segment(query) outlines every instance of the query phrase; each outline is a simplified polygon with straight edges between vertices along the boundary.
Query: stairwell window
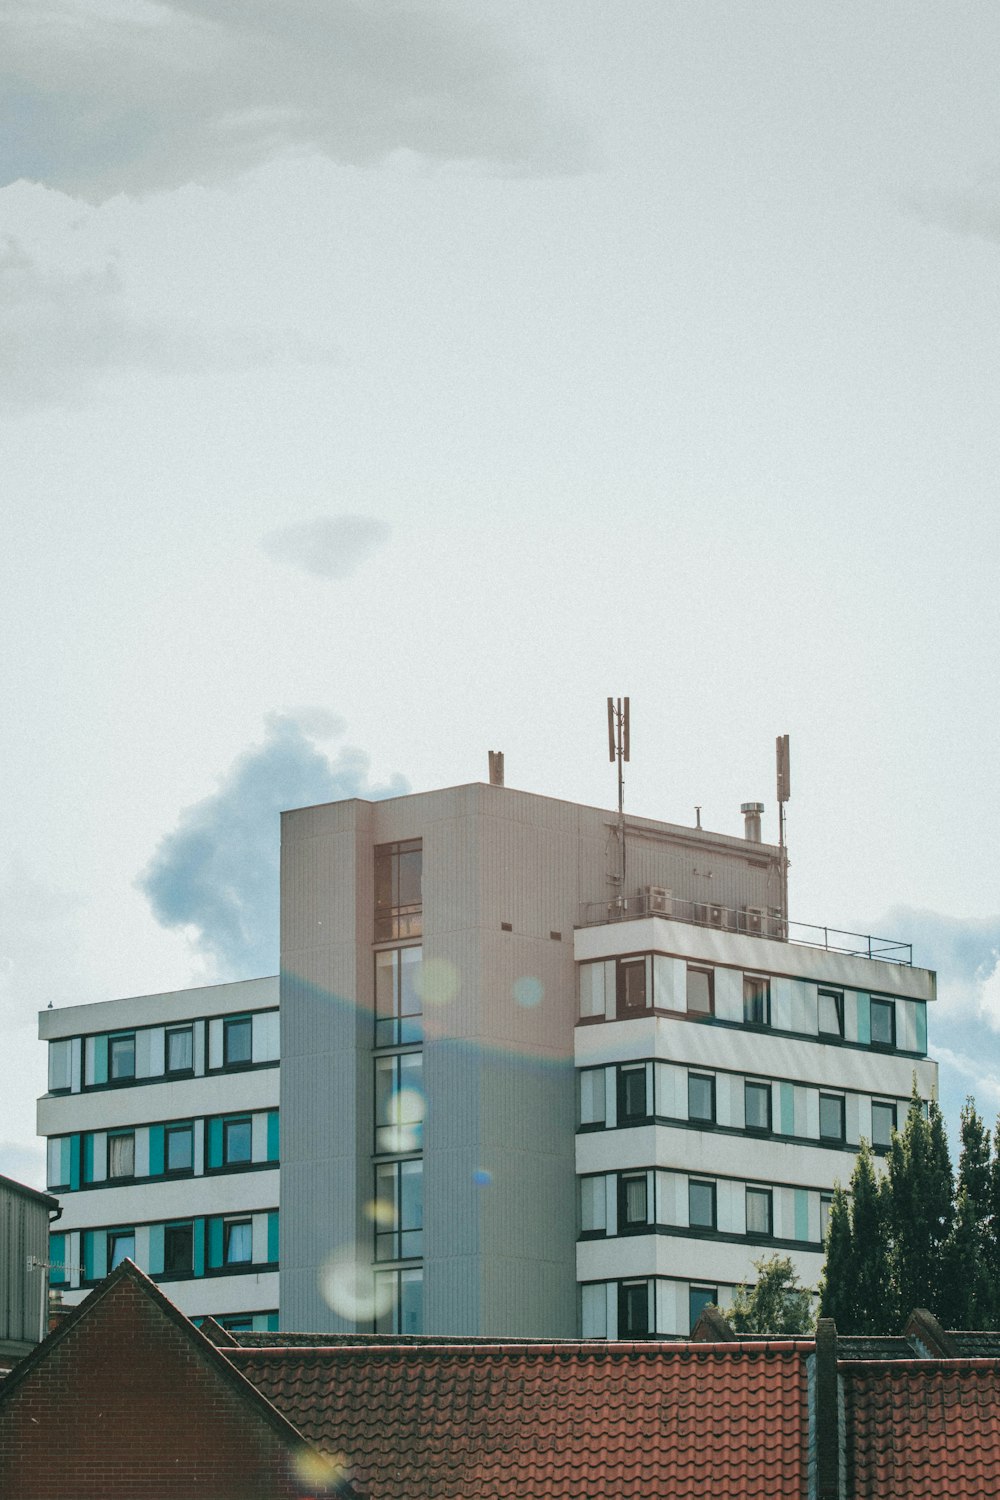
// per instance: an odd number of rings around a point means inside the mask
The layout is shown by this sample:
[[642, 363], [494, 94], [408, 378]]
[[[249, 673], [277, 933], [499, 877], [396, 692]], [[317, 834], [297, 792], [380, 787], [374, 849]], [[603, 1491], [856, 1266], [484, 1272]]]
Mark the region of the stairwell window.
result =
[[381, 942], [422, 936], [422, 840], [417, 839], [376, 846], [375, 851], [375, 942]]

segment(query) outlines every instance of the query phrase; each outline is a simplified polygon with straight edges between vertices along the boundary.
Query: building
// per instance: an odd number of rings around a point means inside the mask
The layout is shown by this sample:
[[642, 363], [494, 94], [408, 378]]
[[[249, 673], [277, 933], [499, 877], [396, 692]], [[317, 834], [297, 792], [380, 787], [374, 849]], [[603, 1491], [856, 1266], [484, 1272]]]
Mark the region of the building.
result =
[[49, 1251], [49, 1225], [60, 1213], [57, 1199], [0, 1175], [0, 1374], [22, 1358], [45, 1337], [48, 1324], [47, 1272]]
[[278, 982], [272, 978], [42, 1011], [39, 1032], [48, 1043], [49, 1091], [38, 1103], [38, 1131], [47, 1137], [48, 1186], [60, 1196], [64, 1213], [50, 1239], [51, 1282], [71, 1305], [127, 1257], [164, 1283], [190, 1316], [214, 1316], [246, 1328], [277, 1327], [279, 1237]]
[[614, 1494], [623, 1500], [798, 1497], [802, 1500], [993, 1500], [1000, 1480], [1000, 1334], [946, 1334], [927, 1312], [914, 1312], [900, 1338], [839, 1338], [831, 1320], [821, 1320], [815, 1338], [736, 1340], [719, 1315], [701, 1319], [691, 1342], [534, 1341], [226, 1332], [211, 1321], [197, 1329], [127, 1260], [89, 1295], [0, 1386], [0, 1493], [21, 1500], [143, 1500], [337, 1495], [346, 1500], [448, 1500], [452, 1496], [563, 1500]]
[[[924, 1099], [936, 1089], [936, 1065], [927, 1058], [927, 1006], [934, 998], [934, 974], [911, 966], [909, 948], [789, 922], [784, 849], [761, 840], [759, 804], [746, 804], [744, 838], [615, 814], [490, 783], [369, 802], [353, 799], [282, 815], [280, 1074], [277, 1065], [274, 980], [42, 1013], [42, 1033], [54, 1047], [55, 1087], [40, 1105], [40, 1129], [50, 1137], [50, 1186], [65, 1193], [67, 1238], [52, 1253], [84, 1268], [70, 1298], [132, 1252], [190, 1315], [216, 1314], [280, 1327], [497, 1337], [686, 1337], [706, 1302], [726, 1303], [762, 1252], [790, 1253], [805, 1284], [818, 1280], [827, 1206], [836, 1180], [846, 1183], [862, 1136], [883, 1150], [916, 1082]], [[229, 1054], [227, 1040], [257, 1011], [267, 1052]], [[194, 1022], [189, 1068], [176, 1080], [169, 1066], [169, 1036]], [[169, 1132], [190, 1128], [192, 1161], [167, 1182]], [[277, 1284], [277, 1105], [280, 1109], [280, 1294]]]

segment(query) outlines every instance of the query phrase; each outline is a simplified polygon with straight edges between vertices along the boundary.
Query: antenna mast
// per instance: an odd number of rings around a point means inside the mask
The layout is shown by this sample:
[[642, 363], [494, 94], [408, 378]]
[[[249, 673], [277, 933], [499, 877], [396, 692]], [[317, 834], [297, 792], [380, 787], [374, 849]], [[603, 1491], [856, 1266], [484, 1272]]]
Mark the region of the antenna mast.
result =
[[790, 798], [790, 771], [789, 734], [776, 736], [776, 775], [777, 797], [779, 812], [779, 847], [781, 852], [782, 912], [786, 938], [788, 919], [788, 858], [785, 835], [785, 805]]
[[617, 761], [618, 793], [618, 833], [621, 856], [619, 902], [623, 902], [625, 897], [625, 847], [623, 763], [630, 760], [630, 721], [628, 697], [615, 699], [609, 697], [607, 701], [609, 756], [611, 762]]

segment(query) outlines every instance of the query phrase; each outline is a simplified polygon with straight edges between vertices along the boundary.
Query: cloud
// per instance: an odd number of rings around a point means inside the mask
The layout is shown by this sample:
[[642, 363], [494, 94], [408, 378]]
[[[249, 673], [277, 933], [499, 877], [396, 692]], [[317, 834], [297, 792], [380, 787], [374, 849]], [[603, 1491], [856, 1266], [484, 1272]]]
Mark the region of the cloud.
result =
[[149, 866], [137, 882], [163, 927], [185, 929], [197, 951], [212, 963], [220, 979], [252, 977], [277, 972], [279, 958], [278, 911], [280, 810], [351, 797], [374, 799], [405, 794], [410, 786], [399, 774], [382, 786], [369, 783], [369, 757], [356, 747], [342, 746], [332, 761], [310, 738], [343, 732], [342, 722], [312, 709], [297, 713], [269, 716], [265, 742], [243, 753], [224, 775], [215, 794], [182, 812], [177, 827], [161, 841]]
[[326, 516], [293, 524], [266, 534], [262, 539], [263, 550], [274, 560], [291, 564], [321, 578], [343, 578], [349, 576], [388, 539], [392, 528], [386, 523], [374, 518], [357, 515]]
[[76, 404], [99, 376], [115, 370], [142, 369], [157, 373], [243, 368], [297, 361], [328, 360], [333, 351], [295, 335], [226, 328], [212, 329], [193, 322], [169, 318], [149, 319], [132, 312], [118, 268], [111, 260], [97, 268], [69, 270], [54, 264], [45, 265], [10, 236], [0, 242], [0, 394], [15, 405], [49, 401]]
[[59, 1003], [74, 995], [78, 981], [78, 919], [84, 903], [77, 895], [52, 887], [39, 880], [22, 861], [13, 861], [0, 871], [0, 1023], [5, 1031], [35, 1026], [36, 1012], [52, 1002]]
[[938, 972], [938, 1002], [935, 1015], [984, 1021], [994, 1030], [1000, 1032], [1000, 974], [997, 969], [1000, 956], [1000, 917], [977, 919], [957, 918], [927, 910], [899, 907], [889, 911], [879, 929], [913, 945], [914, 963]]
[[587, 156], [578, 131], [559, 116], [527, 64], [503, 46], [475, 8], [450, 0], [126, 0], [7, 0], [0, 19], [0, 184], [28, 177], [98, 203], [118, 193], [138, 194], [221, 180], [288, 151], [314, 151], [348, 164], [369, 165], [406, 150], [435, 161], [471, 161], [517, 171], [579, 169]]

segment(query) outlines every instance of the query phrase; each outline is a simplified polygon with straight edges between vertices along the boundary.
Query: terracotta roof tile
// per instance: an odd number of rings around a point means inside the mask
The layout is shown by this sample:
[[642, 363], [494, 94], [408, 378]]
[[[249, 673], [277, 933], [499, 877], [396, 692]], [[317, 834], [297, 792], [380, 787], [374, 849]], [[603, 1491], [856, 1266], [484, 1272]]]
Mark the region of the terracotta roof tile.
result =
[[1000, 1361], [992, 1359], [848, 1362], [839, 1366], [845, 1385], [848, 1454], [852, 1455], [852, 1493], [862, 1500], [869, 1497], [906, 1496], [908, 1500], [954, 1495], [966, 1500], [993, 1500], [1000, 1492]]
[[758, 1345], [566, 1344], [405, 1345], [226, 1349], [226, 1356], [313, 1444], [345, 1461], [359, 1493], [374, 1500], [466, 1500], [471, 1494], [486, 1500], [533, 1496], [556, 1500], [603, 1494], [646, 1500], [653, 1493], [684, 1500], [732, 1494], [744, 1499], [805, 1494], [806, 1358], [812, 1342], [778, 1341]]

